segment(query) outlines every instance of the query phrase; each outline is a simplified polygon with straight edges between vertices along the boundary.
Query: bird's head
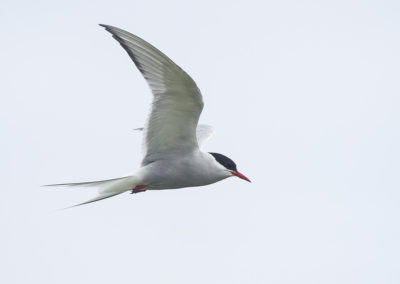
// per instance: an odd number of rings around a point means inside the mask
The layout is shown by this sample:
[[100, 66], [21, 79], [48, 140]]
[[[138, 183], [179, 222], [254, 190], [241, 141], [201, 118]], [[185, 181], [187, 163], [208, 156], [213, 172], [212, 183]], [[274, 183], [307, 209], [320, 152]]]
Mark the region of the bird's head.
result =
[[220, 165], [222, 165], [224, 171], [228, 172], [229, 174], [229, 176], [236, 176], [249, 182], [251, 182], [247, 177], [238, 171], [235, 163], [229, 158], [223, 155], [218, 153], [214, 153], [210, 152], [209, 154], [211, 154]]

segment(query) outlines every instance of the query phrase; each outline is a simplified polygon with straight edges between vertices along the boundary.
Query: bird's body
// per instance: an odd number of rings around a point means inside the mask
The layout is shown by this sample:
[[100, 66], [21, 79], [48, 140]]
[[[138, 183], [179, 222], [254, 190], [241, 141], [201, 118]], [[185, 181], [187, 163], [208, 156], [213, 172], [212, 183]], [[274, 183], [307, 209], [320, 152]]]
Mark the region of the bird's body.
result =
[[[211, 184], [231, 176], [231, 174], [223, 170], [222, 166], [217, 163], [211, 154], [197, 150], [183, 155], [174, 155], [164, 160], [158, 160], [147, 165], [141, 168], [135, 175], [140, 178], [140, 184], [145, 184], [147, 189], [153, 189], [157, 190], [162, 189], [173, 189], [187, 187], [201, 186]], [[215, 170], [217, 169], [222, 169], [219, 171]]]
[[104, 199], [130, 190], [134, 193], [149, 190], [172, 189], [208, 185], [229, 177], [234, 176], [250, 181], [236, 169], [236, 165], [233, 161], [221, 154], [203, 152], [200, 148], [201, 144], [212, 134], [212, 127], [205, 125], [198, 125], [199, 118], [203, 107], [203, 99], [200, 91], [190, 76], [159, 50], [144, 40], [130, 33], [115, 27], [104, 25], [100, 25], [110, 32], [126, 51], [146, 80], [153, 93], [153, 101], [146, 127], [140, 129], [144, 131], [143, 144], [143, 159], [140, 168], [132, 175], [116, 179], [100, 181], [57, 185], [78, 186], [97, 186], [100, 193], [97, 197], [82, 204]]

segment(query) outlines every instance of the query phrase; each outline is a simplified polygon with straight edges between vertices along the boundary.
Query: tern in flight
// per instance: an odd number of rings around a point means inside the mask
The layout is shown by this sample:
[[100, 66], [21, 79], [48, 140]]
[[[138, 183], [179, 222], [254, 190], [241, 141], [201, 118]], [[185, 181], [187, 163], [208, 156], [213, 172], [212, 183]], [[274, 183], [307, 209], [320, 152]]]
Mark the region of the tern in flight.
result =
[[200, 91], [191, 77], [162, 52], [144, 40], [124, 30], [108, 25], [99, 25], [106, 29], [120, 44], [128, 54], [147, 82], [153, 94], [153, 100], [146, 126], [140, 129], [143, 133], [143, 159], [140, 167], [133, 175], [107, 180], [87, 182], [49, 185], [53, 186], [94, 186], [98, 188], [98, 195], [94, 198], [78, 205], [85, 204], [114, 196], [129, 191], [136, 193], [152, 190], [173, 189], [208, 185], [217, 182], [226, 178], [235, 176], [250, 182], [248, 178], [237, 170], [236, 164], [229, 158], [219, 153], [209, 153], [201, 151], [199, 147], [208, 139], [212, 132], [212, 127], [207, 125], [198, 125], [199, 117], [203, 108], [203, 99]]

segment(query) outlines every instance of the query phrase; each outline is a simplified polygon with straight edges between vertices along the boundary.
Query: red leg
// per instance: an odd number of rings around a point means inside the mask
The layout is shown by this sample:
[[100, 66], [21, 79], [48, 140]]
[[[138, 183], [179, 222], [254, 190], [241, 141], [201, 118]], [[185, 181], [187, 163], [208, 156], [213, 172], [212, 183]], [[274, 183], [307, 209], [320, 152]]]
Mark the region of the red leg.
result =
[[133, 190], [132, 188], [131, 194], [134, 194], [146, 191], [144, 188], [145, 188], [148, 186], [143, 184], [141, 185], [137, 185]]

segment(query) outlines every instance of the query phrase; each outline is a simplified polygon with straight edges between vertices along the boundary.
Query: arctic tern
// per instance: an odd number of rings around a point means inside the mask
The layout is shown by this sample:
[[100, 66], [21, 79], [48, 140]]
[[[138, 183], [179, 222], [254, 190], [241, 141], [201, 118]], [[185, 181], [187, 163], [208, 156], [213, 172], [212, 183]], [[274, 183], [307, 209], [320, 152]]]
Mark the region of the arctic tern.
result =
[[144, 128], [138, 129], [143, 131], [143, 159], [140, 167], [133, 175], [107, 180], [77, 183], [55, 184], [48, 186], [94, 186], [98, 188], [98, 195], [94, 198], [78, 205], [85, 204], [111, 197], [127, 191], [137, 193], [152, 190], [173, 189], [208, 185], [230, 177], [235, 176], [250, 182], [248, 178], [237, 170], [236, 164], [229, 158], [219, 153], [209, 153], [201, 151], [199, 147], [207, 140], [213, 131], [211, 126], [198, 124], [199, 117], [203, 108], [203, 100], [200, 91], [191, 77], [162, 52], [144, 40], [124, 30], [108, 25], [99, 25], [107, 29], [126, 51], [149, 85], [153, 95], [153, 100], [147, 124]]

